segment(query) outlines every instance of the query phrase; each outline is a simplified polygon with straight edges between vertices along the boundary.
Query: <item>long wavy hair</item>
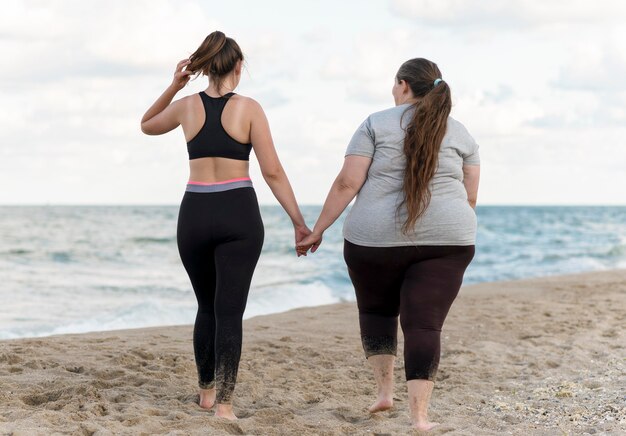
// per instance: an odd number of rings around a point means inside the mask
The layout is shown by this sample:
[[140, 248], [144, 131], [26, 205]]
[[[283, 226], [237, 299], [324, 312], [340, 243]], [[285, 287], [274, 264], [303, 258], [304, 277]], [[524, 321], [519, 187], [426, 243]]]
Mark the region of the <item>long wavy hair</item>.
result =
[[214, 82], [217, 89], [220, 93], [225, 76], [232, 72], [239, 60], [243, 61], [244, 57], [240, 47], [234, 39], [225, 36], [223, 32], [219, 31], [215, 31], [208, 35], [199, 47], [189, 58], [191, 62], [186, 69], [196, 75], [202, 74], [208, 76], [210, 81]]
[[407, 83], [413, 94], [419, 100], [412, 106], [414, 110], [410, 121], [406, 126], [404, 142], [404, 152], [406, 159], [406, 168], [404, 173], [403, 188], [404, 197], [400, 206], [406, 206], [407, 216], [401, 230], [406, 234], [413, 229], [417, 220], [424, 213], [431, 200], [430, 183], [437, 169], [440, 146], [446, 131], [447, 120], [451, 110], [451, 95], [449, 86], [445, 81], [440, 80], [435, 84], [436, 79], [441, 79], [441, 73], [436, 64], [424, 58], [415, 58], [407, 61], [400, 67], [396, 76], [397, 84], [403, 80]]

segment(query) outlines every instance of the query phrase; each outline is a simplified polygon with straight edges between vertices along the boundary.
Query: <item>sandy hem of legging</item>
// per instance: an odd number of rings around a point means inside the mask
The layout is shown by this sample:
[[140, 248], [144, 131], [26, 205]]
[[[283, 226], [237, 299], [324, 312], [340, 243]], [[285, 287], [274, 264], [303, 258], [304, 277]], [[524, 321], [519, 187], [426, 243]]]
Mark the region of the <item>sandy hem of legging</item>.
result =
[[[63, 434], [239, 434], [272, 435], [411, 434], [402, 358], [397, 363], [395, 409], [372, 416], [365, 411], [376, 391], [364, 358], [358, 334], [357, 313], [354, 303], [342, 303], [258, 317], [245, 321], [243, 353], [233, 407], [241, 419], [233, 423], [217, 418], [197, 405], [196, 376], [192, 352], [191, 325], [125, 330], [0, 341], [0, 434], [26, 435]], [[462, 289], [449, 314], [442, 335], [442, 355], [431, 406], [431, 418], [442, 424], [430, 434], [487, 435], [623, 434], [626, 430], [624, 326], [626, 322], [626, 270], [612, 271], [468, 286]]]

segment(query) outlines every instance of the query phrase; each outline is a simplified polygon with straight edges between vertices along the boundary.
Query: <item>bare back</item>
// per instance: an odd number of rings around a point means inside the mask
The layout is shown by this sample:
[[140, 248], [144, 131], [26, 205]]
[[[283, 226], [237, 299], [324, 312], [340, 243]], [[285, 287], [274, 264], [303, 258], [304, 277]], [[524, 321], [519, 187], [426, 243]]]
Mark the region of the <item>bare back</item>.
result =
[[[203, 157], [189, 161], [190, 169], [190, 180], [205, 183], [213, 183], [232, 179], [249, 177], [249, 161], [220, 157]], [[241, 143], [251, 143], [251, 118], [249, 98], [235, 94], [228, 99], [221, 116], [221, 123], [226, 133], [235, 140]], [[202, 100], [198, 93], [184, 98], [184, 109], [182, 115], [181, 122], [186, 142], [191, 141], [200, 131], [204, 125], [206, 116]]]

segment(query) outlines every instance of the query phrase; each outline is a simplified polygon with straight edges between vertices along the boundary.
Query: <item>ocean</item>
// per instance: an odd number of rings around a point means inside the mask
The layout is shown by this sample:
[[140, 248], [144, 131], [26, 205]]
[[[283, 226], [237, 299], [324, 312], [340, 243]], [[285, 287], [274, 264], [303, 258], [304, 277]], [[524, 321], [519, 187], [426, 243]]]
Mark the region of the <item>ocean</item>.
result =
[[[195, 318], [196, 300], [177, 251], [175, 235], [178, 206], [1, 206], [0, 214], [0, 339], [166, 325], [191, 324]], [[619, 268], [626, 268], [626, 207], [576, 207], [478, 206], [477, 253], [465, 276], [465, 284]], [[293, 231], [287, 216], [279, 206], [261, 206], [266, 232], [264, 247], [252, 284], [245, 317], [284, 311], [294, 308], [355, 300], [343, 259], [341, 230], [344, 214], [325, 234], [325, 239], [317, 253], [297, 258], [293, 249]], [[322, 206], [304, 206], [303, 211], [308, 223], [313, 223]]]

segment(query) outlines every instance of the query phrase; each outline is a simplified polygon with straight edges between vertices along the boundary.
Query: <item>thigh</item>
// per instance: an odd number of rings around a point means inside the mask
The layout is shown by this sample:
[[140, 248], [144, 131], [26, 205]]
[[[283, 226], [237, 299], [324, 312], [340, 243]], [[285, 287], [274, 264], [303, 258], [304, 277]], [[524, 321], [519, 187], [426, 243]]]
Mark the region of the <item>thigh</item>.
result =
[[344, 259], [348, 269], [348, 273], [354, 287], [359, 311], [363, 313], [371, 312], [387, 316], [397, 316], [399, 312], [400, 300], [400, 288], [402, 284], [404, 265], [402, 253], [402, 247], [367, 247], [354, 244], [344, 239]]
[[410, 325], [426, 329], [440, 330], [450, 308], [460, 289], [465, 271], [474, 256], [474, 246], [442, 246], [440, 247], [419, 247], [417, 260], [407, 268], [404, 276], [400, 294], [401, 304], [401, 321], [403, 326]]
[[262, 237], [256, 236], [227, 241], [218, 244], [215, 249], [216, 285], [216, 294], [215, 298], [216, 314], [223, 316], [235, 315], [240, 317], [245, 309], [250, 285], [262, 248]]
[[180, 207], [177, 230], [177, 246], [182, 263], [189, 277], [201, 309], [205, 309], [213, 306], [215, 292], [216, 278], [214, 255], [214, 247], [210, 239], [210, 230], [208, 222], [202, 219], [204, 205], [200, 197], [192, 198], [186, 194]]

